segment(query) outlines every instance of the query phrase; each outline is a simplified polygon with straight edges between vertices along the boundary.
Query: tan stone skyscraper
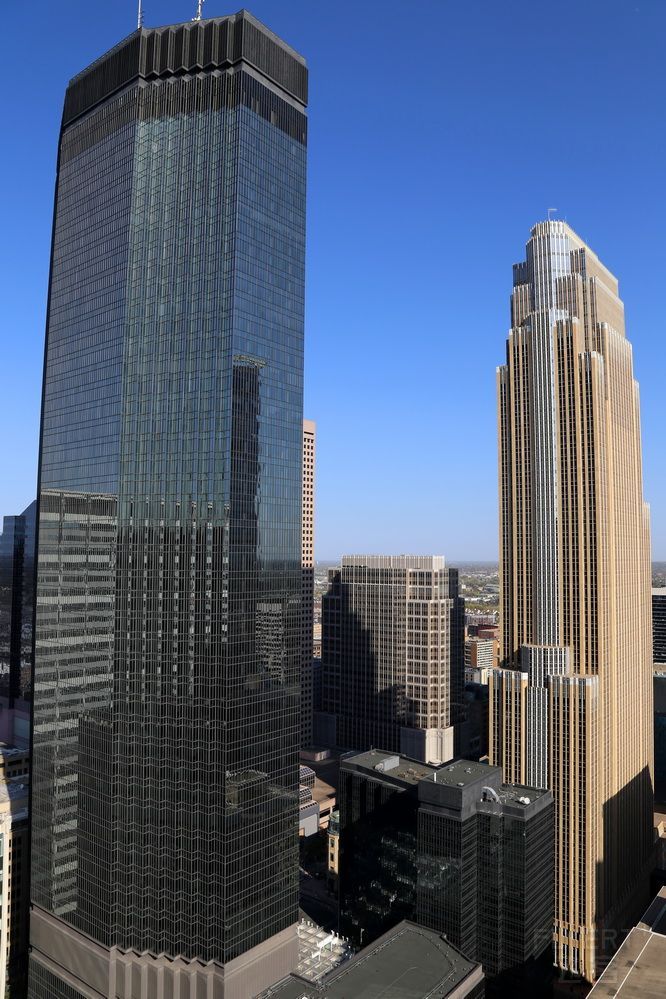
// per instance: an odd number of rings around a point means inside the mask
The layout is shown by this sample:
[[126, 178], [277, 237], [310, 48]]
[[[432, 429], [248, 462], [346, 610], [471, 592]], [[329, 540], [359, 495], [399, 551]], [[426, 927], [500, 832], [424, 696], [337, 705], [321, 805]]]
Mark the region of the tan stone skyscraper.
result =
[[612, 944], [612, 930], [626, 926], [647, 887], [652, 837], [652, 722], [649, 513], [643, 500], [638, 387], [633, 375], [631, 346], [626, 337], [617, 280], [565, 222], [548, 220], [532, 228], [525, 262], [515, 265], [506, 364], [498, 369], [500, 513], [501, 669], [491, 675], [490, 762], [504, 766], [506, 780], [553, 788], [557, 808], [555, 963], [592, 981], [600, 971], [605, 949]]

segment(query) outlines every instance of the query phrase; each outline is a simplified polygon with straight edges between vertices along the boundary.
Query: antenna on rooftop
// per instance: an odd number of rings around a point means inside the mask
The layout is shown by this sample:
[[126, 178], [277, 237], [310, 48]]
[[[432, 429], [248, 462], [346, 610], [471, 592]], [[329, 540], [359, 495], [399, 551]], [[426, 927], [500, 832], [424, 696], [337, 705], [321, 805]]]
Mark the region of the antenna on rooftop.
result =
[[143, 11], [142, 0], [138, 0], [137, 25], [137, 30], [141, 29], [143, 25]]
[[195, 17], [191, 20], [196, 21], [200, 21], [202, 17], [203, 3], [204, 5], [205, 0], [197, 0], [197, 9]]
[[547, 211], [548, 219], [550, 222], [551, 218], [551, 214], [552, 212], [556, 212], [559, 210], [556, 208], [548, 208]]

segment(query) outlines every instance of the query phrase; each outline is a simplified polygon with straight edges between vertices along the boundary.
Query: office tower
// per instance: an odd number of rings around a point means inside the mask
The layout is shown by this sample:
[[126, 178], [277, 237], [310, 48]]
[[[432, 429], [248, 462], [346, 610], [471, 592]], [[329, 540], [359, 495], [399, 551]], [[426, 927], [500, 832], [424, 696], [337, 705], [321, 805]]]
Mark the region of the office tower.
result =
[[652, 611], [653, 633], [653, 663], [666, 664], [666, 587], [652, 588]]
[[488, 683], [488, 670], [497, 666], [497, 654], [498, 644], [496, 639], [487, 639], [476, 637], [472, 637], [465, 640], [464, 649], [465, 677], [466, 682]]
[[339, 863], [341, 932], [356, 942], [367, 944], [401, 920], [415, 918], [417, 922], [443, 934], [470, 959], [481, 962], [487, 975], [495, 977], [511, 973], [517, 984], [536, 971], [536, 962], [549, 962], [553, 912], [554, 816], [551, 791], [502, 784], [500, 768], [462, 760], [438, 768], [379, 750], [342, 757], [340, 769], [340, 844]]
[[50, 281], [41, 439], [34, 715], [31, 949], [29, 994], [33, 999], [110, 996], [116, 999], [246, 997], [288, 972], [296, 961], [298, 905], [298, 752], [300, 736], [301, 502], [305, 167], [307, 70], [302, 58], [245, 11], [230, 16], [136, 31], [72, 80], [66, 94], [60, 140]]
[[15, 701], [29, 693], [32, 682], [32, 642], [36, 504], [35, 500], [20, 515], [3, 517], [3, 530], [0, 536], [0, 671], [0, 696], [8, 697], [8, 707], [12, 708]]
[[312, 744], [313, 738], [313, 616], [314, 594], [314, 486], [315, 462], [316, 424], [310, 420], [303, 420], [302, 520], [302, 574], [303, 584], [302, 607], [302, 661], [301, 684], [301, 746], [308, 746]]
[[346, 748], [364, 750], [379, 745], [419, 759], [442, 763], [454, 756], [454, 727], [460, 719], [464, 681], [463, 643], [464, 627], [464, 601], [458, 594], [458, 570], [446, 568], [442, 556], [397, 556], [344, 556], [340, 569], [331, 571], [329, 590], [322, 599], [323, 712], [329, 717], [328, 742]]
[[29, 837], [29, 799], [27, 767], [11, 767], [17, 760], [17, 756], [25, 758], [25, 754], [11, 747], [0, 747], [0, 757], [7, 772], [18, 769], [25, 770], [25, 774], [0, 780], [0, 996], [24, 995], [26, 986], [26, 968], [28, 947], [27, 920], [29, 897], [28, 841]]
[[549, 220], [532, 228], [525, 261], [515, 266], [506, 364], [498, 369], [500, 512], [500, 672], [491, 677], [490, 761], [505, 768], [505, 778], [553, 789], [557, 812], [555, 949], [559, 967], [593, 981], [599, 971], [604, 945], [644, 901], [652, 838], [652, 686], [651, 671], [649, 517], [643, 500], [638, 392], [616, 279], [566, 223]]

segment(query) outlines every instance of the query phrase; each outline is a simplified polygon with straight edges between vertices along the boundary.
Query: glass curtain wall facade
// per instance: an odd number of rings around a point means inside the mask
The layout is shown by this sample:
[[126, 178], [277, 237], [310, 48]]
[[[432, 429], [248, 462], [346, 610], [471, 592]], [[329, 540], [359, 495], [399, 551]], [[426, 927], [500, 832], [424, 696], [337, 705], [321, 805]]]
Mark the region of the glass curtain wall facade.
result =
[[489, 994], [535, 996], [550, 976], [553, 908], [554, 846], [554, 806], [551, 792], [502, 783], [500, 769], [465, 760], [437, 767], [378, 750], [342, 757], [340, 769], [340, 819], [339, 864], [340, 931], [358, 945], [367, 945], [404, 918], [442, 933], [469, 958], [481, 962], [488, 979]]
[[[135, 996], [129, 984], [139, 962], [151, 997], [178, 983], [186, 998], [211, 977], [215, 996], [245, 995], [244, 988], [265, 987], [292, 960], [298, 897], [297, 864], [301, 577], [301, 489], [306, 103], [307, 72], [302, 58], [247, 13], [135, 33], [73, 80], [67, 90], [60, 143], [49, 300], [41, 444], [35, 688], [32, 861], [33, 943], [30, 996], [65, 995], [80, 982], [104, 995]], [[270, 949], [269, 969], [238, 984], [235, 970], [242, 955], [262, 953]], [[89, 938], [101, 947], [108, 963], [87, 976], [77, 950]], [[60, 993], [40, 984], [54, 975], [63, 983]]]
[[32, 502], [20, 515], [3, 517], [3, 532], [0, 536], [0, 696], [8, 698], [8, 707], [12, 707], [16, 699], [29, 696], [32, 684], [32, 641], [34, 590], [34, 567], [36, 512], [36, 501]]

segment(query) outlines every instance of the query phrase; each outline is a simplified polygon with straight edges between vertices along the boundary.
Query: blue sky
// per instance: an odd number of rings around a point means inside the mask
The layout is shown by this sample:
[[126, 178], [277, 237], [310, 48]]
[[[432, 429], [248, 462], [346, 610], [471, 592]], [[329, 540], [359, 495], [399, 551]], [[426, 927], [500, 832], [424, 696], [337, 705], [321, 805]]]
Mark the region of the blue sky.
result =
[[[666, 371], [664, 307], [666, 209], [664, 195], [666, 82], [663, 71], [666, 5], [662, 0], [360, 0], [253, 0], [248, 8], [307, 57], [310, 69], [310, 108], [305, 413], [318, 423], [316, 556], [323, 559], [354, 551], [444, 553], [452, 560], [494, 558], [498, 547], [494, 367], [503, 360], [513, 262], [522, 258], [531, 225], [555, 206], [619, 278], [641, 391], [646, 499], [652, 504], [653, 557], [666, 560], [666, 468], [664, 438]], [[5, 11], [5, 26], [16, 44], [5, 46], [1, 113], [5, 142], [0, 164], [2, 198], [0, 416], [3, 433], [0, 514], [18, 512], [34, 497], [44, 323], [57, 138], [64, 90], [69, 78], [135, 27], [136, 0], [32, 0], [24, 15]], [[190, 18], [195, 0], [143, 0], [148, 27]], [[220, 0], [207, 0], [204, 13], [214, 17], [236, 9]], [[17, 42], [29, 18], [30, 45]]]

